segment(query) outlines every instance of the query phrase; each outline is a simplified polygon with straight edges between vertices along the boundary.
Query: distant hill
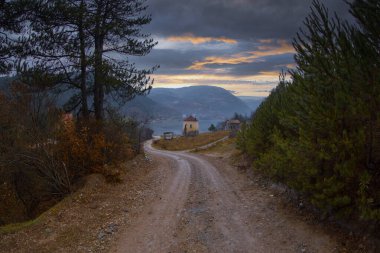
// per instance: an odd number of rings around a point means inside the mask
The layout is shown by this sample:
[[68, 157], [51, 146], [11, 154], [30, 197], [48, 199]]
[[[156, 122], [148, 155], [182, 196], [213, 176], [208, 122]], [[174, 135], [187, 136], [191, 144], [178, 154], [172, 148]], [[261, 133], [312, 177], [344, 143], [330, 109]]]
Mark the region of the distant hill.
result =
[[252, 112], [256, 110], [259, 106], [265, 99], [265, 97], [261, 97], [247, 96], [239, 96], [238, 98], [240, 99], [248, 105], [252, 111]]
[[129, 102], [121, 109], [126, 115], [133, 116], [144, 116], [145, 118], [158, 119], [182, 119], [182, 115], [188, 115], [192, 114], [201, 119], [218, 119], [223, 120], [230, 117], [236, 112], [243, 114], [249, 115], [252, 111], [243, 101], [236, 97], [226, 90], [222, 88], [209, 86], [194, 86], [174, 89], [166, 88], [154, 88], [148, 96], [140, 96]]
[[173, 108], [169, 108], [153, 100], [149, 97], [145, 96], [138, 96], [130, 101], [124, 106], [119, 110], [123, 114], [134, 118], [143, 119], [155, 119], [157, 120], [170, 118], [173, 119], [178, 119], [182, 117], [181, 113]]
[[[120, 112], [127, 116], [140, 119], [146, 119], [158, 121], [167, 120], [182, 120], [183, 115], [193, 115], [202, 120], [224, 120], [231, 117], [236, 112], [245, 115], [250, 115], [253, 110], [261, 103], [262, 98], [248, 97], [243, 97], [239, 98], [235, 96], [228, 91], [222, 88], [211, 86], [194, 86], [174, 89], [166, 88], [155, 88], [146, 96], [138, 96], [120, 108]], [[61, 108], [75, 92], [71, 90], [60, 94], [56, 99], [56, 103]], [[0, 77], [0, 87], [4, 88], [11, 78], [7, 77]], [[118, 107], [116, 102], [114, 107]], [[109, 101], [111, 105], [114, 102]]]
[[174, 109], [184, 115], [194, 114], [201, 119], [220, 119], [222, 120], [231, 117], [236, 112], [249, 115], [251, 113], [251, 109], [241, 100], [226, 90], [222, 88], [210, 86], [193, 86], [191, 87], [187, 87], [175, 89], [157, 88], [152, 90], [148, 97], [154, 101], [168, 108]]

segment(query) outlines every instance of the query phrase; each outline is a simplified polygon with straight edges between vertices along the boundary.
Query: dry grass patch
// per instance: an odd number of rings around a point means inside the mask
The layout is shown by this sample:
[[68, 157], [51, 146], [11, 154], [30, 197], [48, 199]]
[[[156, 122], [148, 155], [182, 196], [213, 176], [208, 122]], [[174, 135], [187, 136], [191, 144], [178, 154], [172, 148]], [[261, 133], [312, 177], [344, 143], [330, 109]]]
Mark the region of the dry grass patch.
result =
[[236, 151], [236, 138], [230, 138], [228, 139], [223, 141], [206, 149], [203, 149], [195, 152], [202, 154], [207, 154], [211, 153], [224, 154], [231, 152], [231, 150]]
[[195, 149], [201, 147], [219, 140], [229, 135], [229, 131], [218, 131], [216, 132], [199, 134], [198, 136], [192, 137], [179, 137], [172, 140], [163, 140], [165, 139], [156, 140], [153, 142], [153, 146], [159, 149], [161, 149], [173, 151], [179, 151], [184, 150]]
[[38, 223], [40, 219], [39, 220], [39, 216], [38, 218], [24, 222], [20, 223], [16, 223], [10, 224], [3, 226], [0, 227], [0, 235], [12, 233], [16, 232], [29, 227], [33, 225]]

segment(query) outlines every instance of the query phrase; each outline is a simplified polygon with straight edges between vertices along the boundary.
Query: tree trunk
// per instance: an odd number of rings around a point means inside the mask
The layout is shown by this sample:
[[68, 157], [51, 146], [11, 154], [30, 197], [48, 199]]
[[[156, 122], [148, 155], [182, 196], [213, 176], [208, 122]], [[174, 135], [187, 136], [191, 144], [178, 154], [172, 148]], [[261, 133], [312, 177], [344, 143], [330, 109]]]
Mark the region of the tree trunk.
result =
[[88, 109], [87, 98], [86, 73], [87, 65], [85, 47], [85, 36], [83, 28], [84, 2], [83, 0], [81, 3], [81, 15], [79, 19], [79, 28], [80, 50], [80, 66], [81, 70], [80, 77], [80, 82], [82, 106], [82, 115], [85, 120], [89, 120], [89, 111]]
[[97, 8], [95, 23], [94, 40], [95, 43], [94, 60], [94, 104], [95, 116], [96, 120], [100, 121], [104, 119], [104, 109], [103, 104], [104, 96], [102, 75], [103, 75], [102, 71], [103, 67], [102, 57], [103, 51], [103, 37], [101, 31], [101, 19], [102, 7], [100, 4]]
[[97, 120], [103, 120], [104, 116], [104, 112], [103, 103], [104, 96], [102, 80], [102, 52], [101, 54], [102, 48], [102, 44], [97, 40], [95, 43], [95, 62], [94, 67], [95, 71], [94, 80], [94, 104], [95, 116]]

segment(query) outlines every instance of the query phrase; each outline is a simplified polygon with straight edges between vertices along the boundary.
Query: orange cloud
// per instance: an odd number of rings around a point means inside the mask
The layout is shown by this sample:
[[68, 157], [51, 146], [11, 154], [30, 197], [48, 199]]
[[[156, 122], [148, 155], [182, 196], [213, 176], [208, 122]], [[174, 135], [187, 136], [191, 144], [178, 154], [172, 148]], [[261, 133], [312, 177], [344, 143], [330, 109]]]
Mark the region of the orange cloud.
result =
[[229, 57], [219, 57], [215, 56], [207, 57], [203, 60], [194, 62], [190, 67], [187, 68], [190, 70], [205, 70], [207, 65], [235, 65], [243, 63], [249, 63], [253, 62], [257, 59], [255, 57], [255, 59], [250, 56], [249, 56], [242, 54], [235, 54]]
[[207, 69], [207, 65], [234, 65], [244, 63], [250, 63], [258, 61], [263, 57], [270, 56], [280, 55], [290, 53], [294, 53], [295, 51], [292, 45], [285, 41], [280, 40], [276, 46], [269, 46], [267, 45], [258, 47], [258, 50], [236, 54], [230, 56], [222, 57], [224, 56], [219, 57], [215, 56], [207, 57], [203, 60], [194, 62], [188, 69], [193, 70], [202, 70]]
[[298, 66], [297, 65], [296, 63], [290, 63], [288, 64], [277, 65], [274, 67], [285, 67], [289, 69], [294, 69]]
[[182, 36], [172, 36], [167, 38], [168, 41], [175, 42], [191, 42], [191, 43], [196, 45], [198, 44], [202, 44], [212, 42], [220, 42], [228, 44], [236, 44], [237, 42], [236, 40], [224, 37], [199, 37], [195, 36], [192, 34], [186, 34]]
[[265, 44], [269, 44], [273, 43], [273, 40], [271, 39], [262, 39], [257, 41], [260, 43]]

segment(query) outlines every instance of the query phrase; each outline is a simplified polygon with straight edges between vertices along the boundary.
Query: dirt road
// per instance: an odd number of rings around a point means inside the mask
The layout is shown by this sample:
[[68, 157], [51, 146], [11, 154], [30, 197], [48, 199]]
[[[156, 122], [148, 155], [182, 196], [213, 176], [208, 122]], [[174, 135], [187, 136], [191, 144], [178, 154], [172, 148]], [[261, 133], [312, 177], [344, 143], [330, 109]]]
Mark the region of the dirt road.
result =
[[165, 168], [162, 173], [167, 173], [165, 181], [156, 192], [157, 196], [138, 216], [120, 236], [117, 243], [111, 252], [324, 252], [338, 252], [337, 242], [319, 227], [308, 224], [296, 215], [283, 209], [276, 196], [269, 191], [261, 188], [251, 180], [226, 163], [223, 157], [209, 157], [192, 153], [155, 150], [151, 147], [151, 143], [147, 143], [145, 149], [149, 155], [158, 161], [159, 168]]

